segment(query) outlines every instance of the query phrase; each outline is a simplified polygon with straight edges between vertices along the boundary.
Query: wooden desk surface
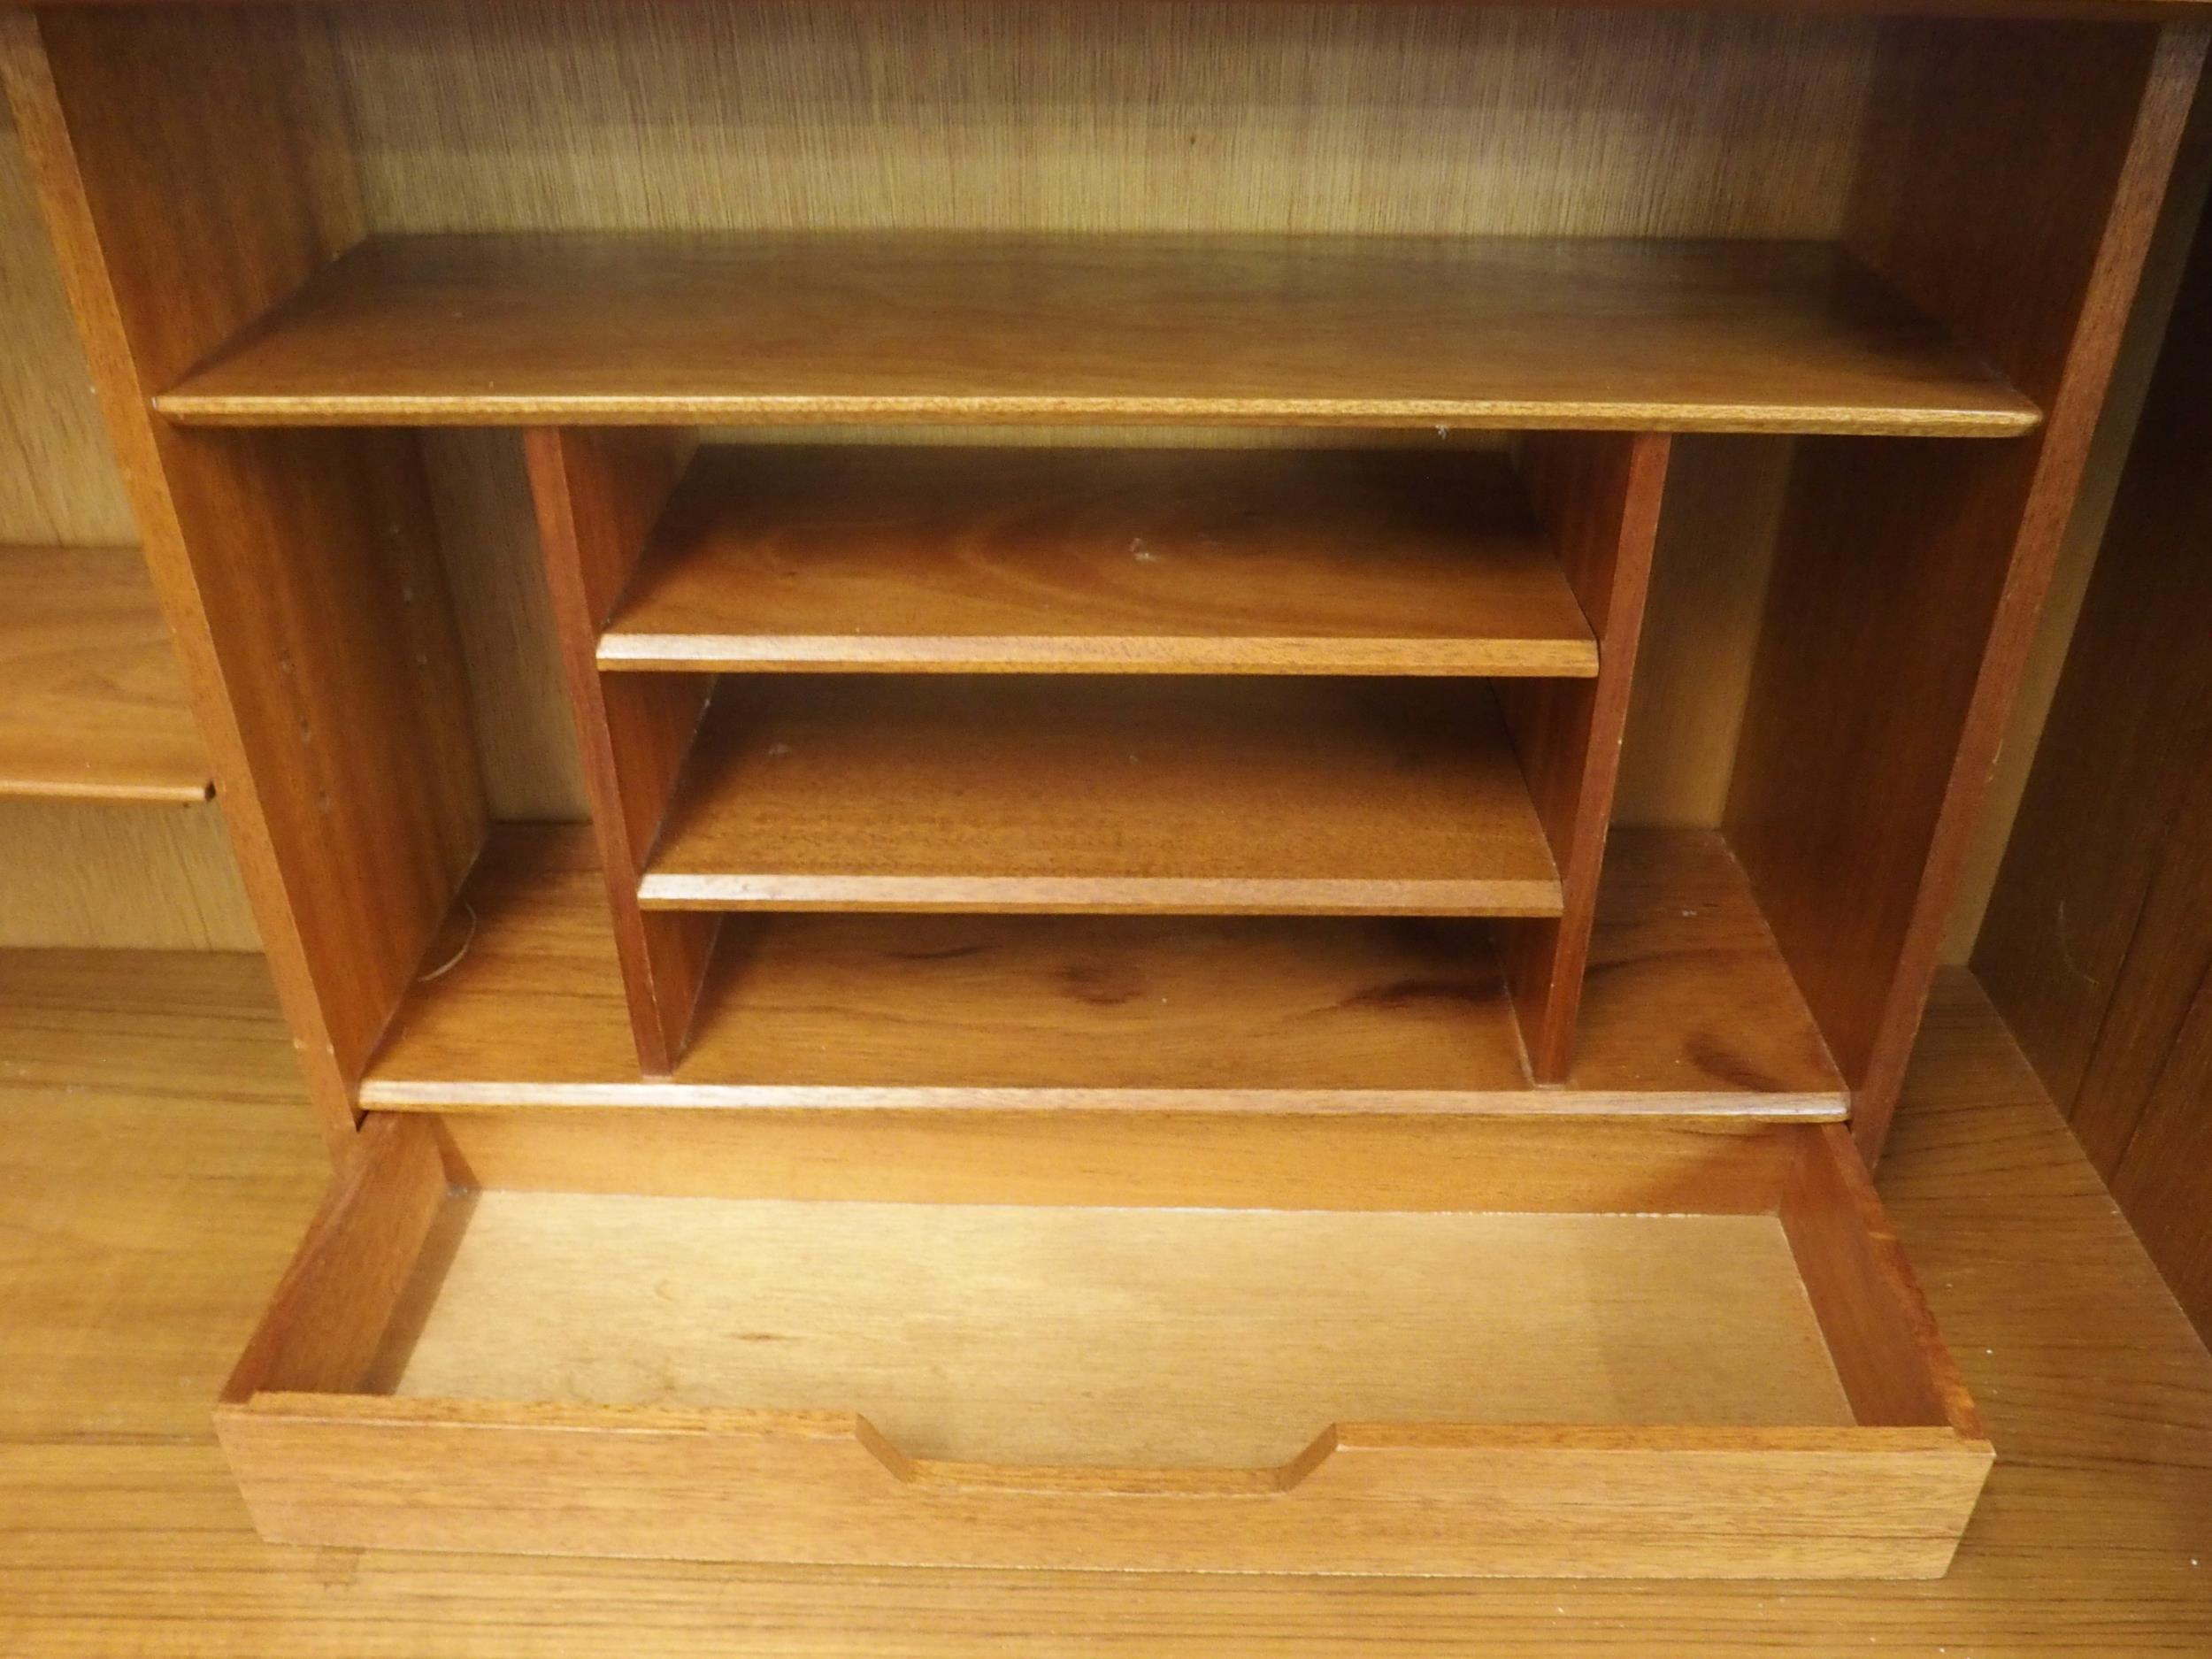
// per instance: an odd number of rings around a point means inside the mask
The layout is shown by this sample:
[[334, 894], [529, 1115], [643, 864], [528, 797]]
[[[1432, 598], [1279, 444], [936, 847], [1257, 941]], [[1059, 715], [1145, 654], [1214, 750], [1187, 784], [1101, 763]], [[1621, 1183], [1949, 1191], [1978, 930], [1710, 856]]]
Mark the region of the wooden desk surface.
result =
[[2201, 1655], [2212, 1651], [2212, 1363], [1970, 981], [1953, 977], [1940, 988], [1881, 1184], [1930, 1297], [1988, 1419], [2001, 1459], [1950, 1577], [1936, 1583], [1816, 1586], [1164, 1578], [833, 1570], [431, 1555], [268, 1548], [253, 1537], [211, 1437], [208, 1405], [310, 1213], [324, 1179], [323, 1154], [257, 958], [0, 956], [0, 1655], [162, 1655], [429, 1659], [441, 1655], [1157, 1655], [1200, 1648], [1243, 1654], [1658, 1655]]

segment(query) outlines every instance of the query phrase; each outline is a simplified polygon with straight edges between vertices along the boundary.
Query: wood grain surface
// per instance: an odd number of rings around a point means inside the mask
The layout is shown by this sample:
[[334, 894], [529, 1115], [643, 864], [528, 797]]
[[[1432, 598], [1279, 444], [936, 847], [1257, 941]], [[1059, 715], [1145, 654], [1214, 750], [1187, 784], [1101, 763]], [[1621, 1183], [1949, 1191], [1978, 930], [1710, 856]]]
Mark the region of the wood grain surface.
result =
[[1537, 11], [1453, 5], [1014, 5], [910, 0], [889, 7], [759, 0], [744, 5], [357, 6], [332, 12], [371, 223], [388, 231], [866, 229], [929, 225], [988, 230], [1820, 237], [1839, 227], [1873, 35], [1867, 20], [1827, 15], [1639, 16], [1619, 7]]
[[[1854, 205], [1851, 246], [1922, 303], [1949, 319], [2051, 412], [2048, 425], [2018, 445], [1878, 445], [1846, 439], [1807, 442], [1795, 467], [1724, 823], [1855, 1094], [1855, 1124], [1870, 1155], [1878, 1154], [1972, 841], [1975, 818], [2006, 724], [2200, 66], [2206, 41], [2198, 31], [2105, 30], [2078, 22], [2011, 29], [1909, 20], [1893, 25]], [[2043, 180], [2026, 213], [2010, 187], [2024, 175]], [[1868, 695], [1869, 664], [1878, 664], [1890, 695]]]
[[665, 1075], [681, 1051], [717, 932], [714, 918], [643, 913], [639, 905], [640, 881], [714, 685], [711, 677], [690, 673], [634, 680], [603, 678], [593, 661], [596, 641], [685, 465], [689, 442], [679, 434], [539, 429], [526, 434], [525, 448], [561, 661], [568, 687], [640, 1064], [649, 1074]]
[[0, 106], [0, 544], [125, 546], [136, 534], [90, 384], [90, 377], [39, 213], [21, 143], [7, 111]]
[[360, 1091], [364, 1103], [400, 1108], [557, 1105], [584, 1107], [1266, 1109], [1312, 1111], [1700, 1111], [1831, 1118], [1840, 1112], [1840, 1085], [1732, 861], [1713, 833], [1624, 832], [1609, 863], [1596, 924], [1578, 1059], [1563, 1088], [1532, 1090], [1493, 956], [1474, 925], [1371, 920], [766, 915], [732, 923], [708, 979], [689, 1053], [665, 1081], [639, 1078], [595, 860], [581, 830], [516, 828], [497, 833]]
[[1524, 239], [987, 238], [914, 233], [778, 237], [475, 236], [373, 239], [311, 276], [304, 288], [156, 398], [160, 412], [183, 423], [247, 425], [584, 424], [857, 420], [1079, 420], [1810, 431], [2004, 436], [2032, 428], [2036, 408], [1846, 256], [1824, 245]]
[[[2195, 949], [2171, 946], [2204, 933], [2185, 902], [2207, 856], [2185, 820], [2212, 761], [2212, 660], [2196, 621], [2212, 608], [2212, 471], [2202, 464], [2212, 431], [2212, 229], [2200, 233], [2116, 498], [1974, 961], [2045, 1084], [2108, 1176], [2130, 1141], [2159, 1062], [2202, 971]], [[2162, 952], [2135, 960], [2144, 923], [2161, 909], [2174, 913]], [[2124, 985], [2136, 1006], [2115, 1010]], [[2134, 1064], [2114, 1065], [2121, 1051], [2133, 1049]]]
[[0, 548], [0, 797], [196, 804], [213, 795], [210, 764], [188, 703], [183, 680], [142, 559], [135, 549]]
[[2200, 230], [2090, 587], [1975, 962], [2042, 1079], [2201, 1332], [2212, 1328], [2212, 1237], [2207, 1227], [2206, 1102], [2212, 1071], [2212, 672], [2200, 625], [2212, 595], [2212, 481], [2203, 459], [2212, 435], [2212, 229]]
[[1962, 978], [1941, 982], [1882, 1177], [1884, 1196], [2003, 1453], [1950, 1575], [1932, 1584], [1789, 1586], [1111, 1577], [445, 1557], [266, 1547], [254, 1538], [210, 1429], [207, 1410], [329, 1178], [259, 966], [201, 955], [187, 962], [46, 954], [10, 959], [0, 1017], [17, 1068], [0, 1080], [0, 1213], [18, 1247], [0, 1260], [1, 1448], [12, 1502], [0, 1515], [0, 1634], [38, 1659], [106, 1659], [124, 1649], [166, 1659], [432, 1659], [489, 1651], [531, 1659], [581, 1653], [964, 1655], [996, 1644], [1070, 1656], [1134, 1643], [1161, 1653], [1535, 1655], [1592, 1659], [1635, 1647], [1728, 1659], [1874, 1651], [2159, 1659], [2200, 1653], [2212, 1636], [2212, 1581], [2190, 1559], [2212, 1528], [2212, 1365], [2001, 1029]]
[[1559, 918], [1502, 924], [1499, 931], [1502, 963], [1517, 1002], [1532, 1075], [1544, 1084], [1563, 1081], [1571, 1068], [1578, 1018], [1608, 834], [1615, 816], [1615, 793], [1671, 440], [1656, 434], [1531, 434], [1520, 442], [1519, 460], [1567, 580], [1598, 637], [1600, 672], [1590, 680], [1543, 680], [1502, 682], [1496, 689], [1532, 799], [1560, 872], [1563, 898]]
[[[788, 1561], [1577, 1576], [1926, 1577], [1942, 1572], [1988, 1468], [1989, 1450], [1886, 1233], [1847, 1134], [1836, 1126], [1463, 1121], [1452, 1130], [1482, 1172], [1404, 1187], [1406, 1154], [1437, 1143], [1423, 1124], [1369, 1122], [1363, 1148], [1303, 1171], [1251, 1210], [1166, 1202], [1144, 1165], [1181, 1152], [1188, 1183], [1248, 1182], [1248, 1159], [1200, 1154], [1176, 1118], [1129, 1119], [1136, 1181], [1060, 1147], [1068, 1205], [1021, 1203], [1022, 1171], [966, 1164], [980, 1204], [786, 1199], [770, 1167], [733, 1169], [769, 1194], [745, 1200], [486, 1187], [449, 1203], [433, 1121], [373, 1115], [225, 1396], [217, 1425], [259, 1527], [272, 1540]], [[393, 1261], [444, 1203], [380, 1357], [365, 1367], [358, 1336], [392, 1305]], [[1571, 1194], [1609, 1164], [1676, 1194], [1663, 1212]], [[1342, 1276], [1362, 1294], [1317, 1336], [1310, 1295]], [[1858, 1421], [1839, 1380], [1904, 1366]], [[912, 1174], [896, 1152], [852, 1171], [860, 1190]], [[845, 1390], [872, 1400], [868, 1414], [810, 1403]]]
[[[358, 1385], [367, 1392], [448, 1399], [858, 1411], [908, 1456], [990, 1463], [1240, 1470], [1291, 1462], [1333, 1421], [1847, 1425], [1854, 1421], [1780, 1225], [1773, 1216], [1629, 1217], [838, 1203], [488, 1192], [459, 1201], [452, 1247], [410, 1294], [426, 1304]], [[1362, 1286], [1361, 1306], [1323, 1315], [1313, 1298], [1346, 1281]], [[701, 1340], [707, 1332], [746, 1332], [738, 1341]]]
[[0, 867], [0, 948], [254, 950], [259, 940], [218, 803], [149, 810], [143, 804], [104, 805], [42, 800], [0, 802], [0, 843], [8, 852]]
[[1470, 682], [1092, 677], [887, 678], [731, 678], [709, 710], [639, 889], [645, 907], [1551, 915], [1561, 902], [1553, 861], [1487, 687]]
[[[2187, 18], [2204, 4], [2204, 0], [1947, 0], [1947, 10], [1964, 15], [1993, 15], [2001, 17], [2030, 17], [2052, 12], [2065, 16], [2100, 16], [2122, 19]], [[147, 4], [149, 0], [51, 0], [57, 6], [86, 5], [97, 7], [123, 4]], [[1663, 12], [1692, 4], [1694, 0], [1632, 0], [1637, 6]], [[1860, 5], [1879, 11], [1893, 6], [1896, 0], [1839, 0], [1839, 8], [1847, 11]], [[206, 0], [152, 0], [157, 5], [204, 4]], [[1493, 0], [1452, 0], [1452, 4], [1486, 4]], [[283, 4], [285, 0], [244, 0], [245, 4]], [[1786, 4], [1788, 0], [1752, 0], [1752, 4]], [[500, 0], [481, 0], [488, 10]]]
[[0, 68], [219, 787], [239, 864], [334, 1148], [351, 1136], [350, 1087], [481, 841], [485, 816], [459, 658], [418, 451], [405, 434], [189, 433], [155, 418], [146, 399], [360, 235], [360, 216], [327, 61], [293, 16], [272, 11], [30, 13], [0, 12]]
[[1050, 670], [1593, 676], [1598, 663], [1590, 629], [1502, 455], [855, 448], [733, 449], [703, 455], [680, 489], [597, 647], [600, 665], [611, 669]]

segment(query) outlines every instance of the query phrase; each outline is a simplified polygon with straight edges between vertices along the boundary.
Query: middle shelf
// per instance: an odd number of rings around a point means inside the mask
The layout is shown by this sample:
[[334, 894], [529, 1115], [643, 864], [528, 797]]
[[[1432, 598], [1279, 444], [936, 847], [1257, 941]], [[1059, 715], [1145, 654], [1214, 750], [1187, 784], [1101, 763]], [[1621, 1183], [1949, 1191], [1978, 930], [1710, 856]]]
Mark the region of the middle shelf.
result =
[[707, 713], [638, 893], [647, 909], [783, 908], [1558, 915], [1562, 891], [1550, 849], [1489, 687], [1481, 682], [1151, 677], [896, 678], [731, 678]]

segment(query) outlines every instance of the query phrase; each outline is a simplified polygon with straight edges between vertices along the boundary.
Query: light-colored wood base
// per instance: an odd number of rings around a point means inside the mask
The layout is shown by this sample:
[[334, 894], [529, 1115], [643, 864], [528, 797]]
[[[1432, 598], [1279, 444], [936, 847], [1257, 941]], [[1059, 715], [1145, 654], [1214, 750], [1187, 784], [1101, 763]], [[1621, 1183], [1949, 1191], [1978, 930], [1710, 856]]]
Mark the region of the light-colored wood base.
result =
[[[1271, 1186], [1266, 1169], [1238, 1168], [1254, 1203], [1190, 1209], [1183, 1188], [1041, 1138], [1065, 1202], [992, 1201], [993, 1169], [942, 1157], [918, 1203], [489, 1190], [451, 1197], [450, 1181], [483, 1172], [442, 1153], [434, 1118], [373, 1117], [226, 1392], [218, 1429], [260, 1528], [280, 1541], [687, 1557], [989, 1566], [1573, 1576], [1917, 1577], [1945, 1571], [1992, 1453], [1839, 1125], [1632, 1126], [1608, 1159], [1608, 1125], [1472, 1125], [1432, 1155], [1425, 1193], [1405, 1184], [1384, 1141]], [[751, 1162], [733, 1179], [773, 1182]]]
[[1853, 1420], [1778, 1221], [1771, 1216], [1555, 1215], [837, 1202], [488, 1191], [450, 1201], [367, 1383], [403, 1396], [588, 1404], [855, 1409], [906, 1456], [968, 1463], [1230, 1469], [1290, 1463], [1333, 1421], [1847, 1425]]
[[596, 859], [582, 828], [508, 826], [495, 836], [360, 1088], [364, 1105], [401, 1109], [566, 1107], [1255, 1110], [1346, 1112], [1697, 1113], [1834, 1118], [1844, 1112], [1844, 1090], [1726, 848], [1709, 832], [1623, 832], [1608, 863], [1575, 1068], [1561, 1087], [1531, 1087], [1512, 1011], [1479, 926], [1375, 919], [762, 916], [727, 926], [695, 1020], [690, 1048], [668, 1079], [640, 1076]]

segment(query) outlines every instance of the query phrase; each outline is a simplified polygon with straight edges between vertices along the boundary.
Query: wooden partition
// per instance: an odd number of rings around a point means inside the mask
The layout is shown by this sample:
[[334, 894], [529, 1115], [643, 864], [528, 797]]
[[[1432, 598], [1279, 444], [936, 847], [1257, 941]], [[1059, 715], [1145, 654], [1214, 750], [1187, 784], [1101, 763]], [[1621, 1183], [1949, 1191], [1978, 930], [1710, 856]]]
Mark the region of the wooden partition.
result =
[[1600, 672], [1590, 680], [1552, 680], [1506, 685], [1501, 691], [1528, 782], [1561, 872], [1563, 907], [1560, 918], [1502, 924], [1502, 952], [1517, 1001], [1533, 1078], [1543, 1084], [1563, 1081], [1571, 1071], [1577, 1022], [1644, 611], [1667, 464], [1668, 439], [1649, 433], [1629, 437], [1540, 434], [1524, 447], [1526, 474], [1571, 585], [1597, 637]]
[[2212, 1052], [2212, 657], [2202, 648], [2212, 599], [2212, 228], [2200, 225], [2018, 819], [1973, 964], [2042, 1080], [2200, 1331], [2212, 1330], [2212, 1249], [2207, 1248], [2207, 1094]]
[[1993, 757], [2010, 705], [2204, 54], [2197, 35], [2062, 24], [2007, 27], [1901, 22], [1888, 27], [1849, 223], [1849, 243], [1872, 267], [1951, 321], [2047, 411], [2035, 436], [2000, 449], [1826, 441], [1807, 445], [1797, 462], [1727, 810], [1727, 829], [1848, 1082], [1861, 1147], [1877, 1154], [1893, 1113]]

